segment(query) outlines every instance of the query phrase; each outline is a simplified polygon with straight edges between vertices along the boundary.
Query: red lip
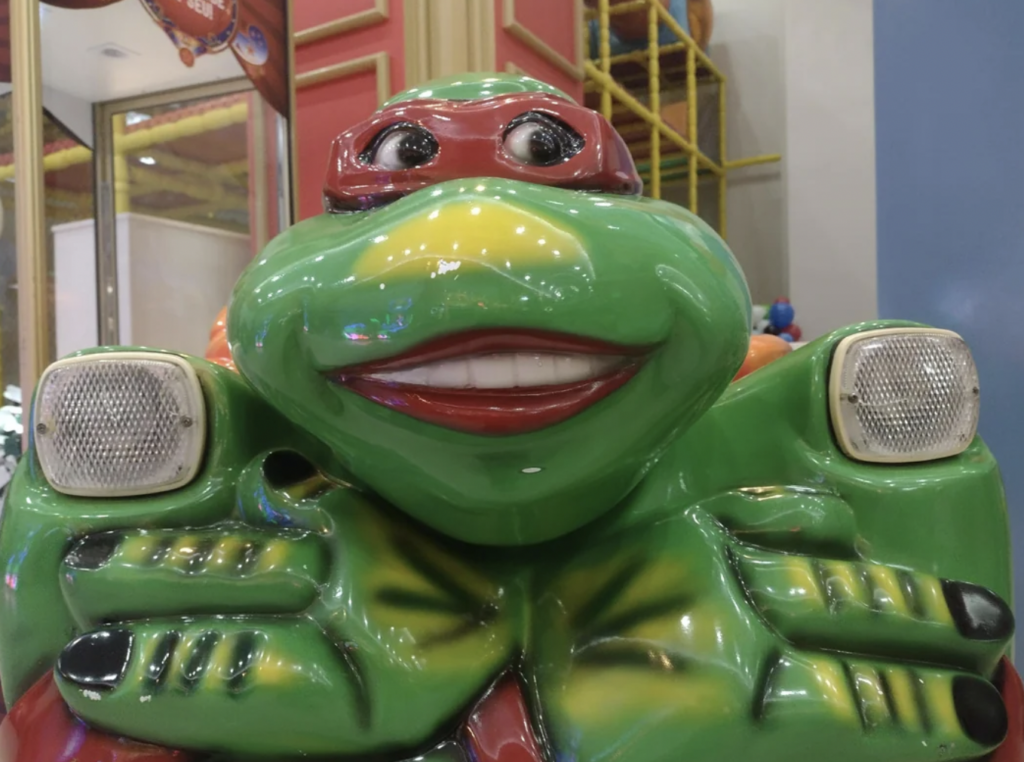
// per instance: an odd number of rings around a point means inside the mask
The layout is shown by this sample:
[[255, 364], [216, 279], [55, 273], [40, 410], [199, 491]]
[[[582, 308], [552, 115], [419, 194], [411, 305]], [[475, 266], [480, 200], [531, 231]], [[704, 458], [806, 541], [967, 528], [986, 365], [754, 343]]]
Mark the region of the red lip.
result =
[[[427, 342], [401, 355], [370, 363], [338, 369], [327, 373], [329, 380], [373, 401], [422, 421], [463, 432], [487, 435], [512, 435], [538, 430], [563, 421], [601, 400], [628, 382], [640, 368], [651, 347], [623, 346], [588, 338], [550, 332], [527, 330], [477, 330], [450, 335]], [[590, 377], [565, 383], [499, 388], [456, 388], [397, 382], [374, 377], [378, 374], [399, 372], [442, 361], [468, 360], [505, 353], [525, 353], [600, 358], [605, 370]]]

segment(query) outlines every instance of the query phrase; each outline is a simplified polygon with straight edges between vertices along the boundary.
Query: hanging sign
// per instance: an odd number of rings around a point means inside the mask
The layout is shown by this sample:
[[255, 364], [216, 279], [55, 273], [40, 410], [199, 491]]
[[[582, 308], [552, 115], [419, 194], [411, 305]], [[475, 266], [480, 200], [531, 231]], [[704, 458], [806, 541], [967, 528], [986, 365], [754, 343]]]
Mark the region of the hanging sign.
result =
[[179, 56], [186, 66], [193, 66], [197, 57], [209, 53], [217, 53], [226, 49], [233, 41], [238, 30], [239, 0], [141, 0], [143, 6], [179, 50]]
[[[177, 51], [180, 59], [186, 67], [192, 68], [201, 56], [231, 53], [243, 71], [268, 103], [279, 113], [285, 116], [289, 115], [289, 38], [287, 0], [138, 0], [138, 4], [163, 31]], [[85, 12], [123, 2], [125, 0], [41, 0], [48, 5]], [[0, 75], [4, 75], [3, 44], [4, 18], [0, 18]], [[10, 0], [0, 0], [1, 17]]]

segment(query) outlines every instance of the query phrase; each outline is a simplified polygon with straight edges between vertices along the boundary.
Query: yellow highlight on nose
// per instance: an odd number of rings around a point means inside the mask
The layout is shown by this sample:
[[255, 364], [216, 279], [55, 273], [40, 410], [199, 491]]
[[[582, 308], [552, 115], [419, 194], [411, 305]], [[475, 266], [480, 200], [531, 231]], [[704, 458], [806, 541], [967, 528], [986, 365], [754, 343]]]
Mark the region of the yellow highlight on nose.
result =
[[451, 273], [487, 269], [512, 276], [521, 275], [524, 268], [540, 265], [573, 266], [590, 271], [590, 263], [585, 251], [575, 236], [537, 214], [509, 202], [478, 198], [441, 203], [425, 208], [421, 214], [374, 238], [354, 266], [353, 275], [361, 280], [399, 271], [404, 275], [435, 278]]

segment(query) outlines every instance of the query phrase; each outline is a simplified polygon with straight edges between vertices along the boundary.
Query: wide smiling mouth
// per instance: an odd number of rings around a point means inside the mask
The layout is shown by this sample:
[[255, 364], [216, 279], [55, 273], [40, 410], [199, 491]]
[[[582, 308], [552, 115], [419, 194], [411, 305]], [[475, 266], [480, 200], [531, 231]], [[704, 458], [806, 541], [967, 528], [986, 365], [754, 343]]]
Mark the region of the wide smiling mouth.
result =
[[629, 381], [640, 368], [651, 348], [614, 344], [591, 338], [531, 330], [485, 330], [460, 333], [435, 339], [398, 356], [379, 361], [330, 371], [327, 375], [331, 381], [377, 403], [431, 424], [469, 433], [495, 435], [527, 433], [562, 422], [600, 401]]

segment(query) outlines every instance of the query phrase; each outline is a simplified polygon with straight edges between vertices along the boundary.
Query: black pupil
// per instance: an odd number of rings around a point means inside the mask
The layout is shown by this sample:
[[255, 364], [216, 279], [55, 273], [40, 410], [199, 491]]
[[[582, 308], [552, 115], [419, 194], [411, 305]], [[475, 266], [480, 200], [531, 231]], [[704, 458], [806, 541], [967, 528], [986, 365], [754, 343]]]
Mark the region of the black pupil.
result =
[[400, 139], [396, 151], [399, 161], [406, 167], [418, 166], [427, 162], [434, 157], [434, 141], [428, 134], [418, 131], [410, 131], [404, 133]]
[[554, 162], [562, 158], [564, 150], [564, 142], [561, 135], [551, 126], [541, 124], [531, 131], [529, 142], [529, 150], [533, 159], [540, 163], [549, 163]]

